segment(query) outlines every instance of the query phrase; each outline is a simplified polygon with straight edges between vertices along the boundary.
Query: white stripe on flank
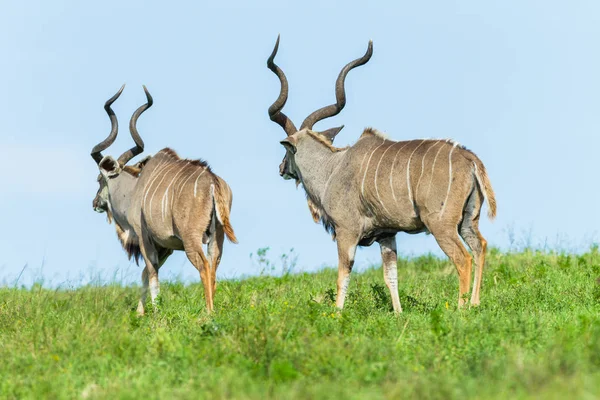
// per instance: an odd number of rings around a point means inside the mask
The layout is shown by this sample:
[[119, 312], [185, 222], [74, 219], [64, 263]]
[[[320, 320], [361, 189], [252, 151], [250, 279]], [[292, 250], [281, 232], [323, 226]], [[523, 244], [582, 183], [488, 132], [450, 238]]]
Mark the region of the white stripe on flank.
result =
[[147, 197], [152, 187], [152, 186], [164, 168], [165, 169], [170, 164], [165, 161], [167, 160], [162, 160], [157, 166], [153, 172], [153, 176], [150, 181], [146, 187], [146, 192], [144, 196], [143, 205], [144, 208], [146, 204]]
[[[170, 207], [172, 207], [176, 199], [177, 199], [179, 195], [180, 194], [176, 195], [174, 194], [178, 193], [177, 187], [177, 183], [174, 183], [173, 188]], [[187, 179], [185, 175], [187, 175], [185, 173], [186, 169], [190, 166], [189, 160], [184, 160], [186, 161], [186, 165], [184, 165], [181, 172], [182, 172], [182, 177], [179, 178], [180, 183], [181, 182]], [[180, 186], [178, 187], [181, 187], [181, 183]]]
[[[165, 197], [163, 194], [163, 197], [161, 201], [161, 218], [164, 223], [165, 217]], [[166, 192], [165, 193], [166, 195]]]
[[202, 176], [205, 171], [206, 171], [207, 167], [205, 167], [203, 171], [200, 173], [196, 179], [194, 187], [194, 197], [196, 197], [197, 193], [197, 186], [199, 178]]
[[454, 143], [452, 148], [449, 153], [449, 177], [447, 193], [440, 213], [439, 218], [441, 219], [446, 207], [451, 187], [452, 179], [452, 165], [451, 156], [458, 143]]
[[383, 139], [382, 143], [378, 146], [372, 151], [370, 156], [367, 162], [367, 167], [366, 165], [365, 171], [362, 182], [361, 188], [361, 192], [364, 197], [364, 186], [365, 180], [368, 170], [369, 165], [372, 157], [376, 150], [380, 148], [385, 142], [387, 140]]
[[[148, 212], [150, 215], [150, 220], [152, 217], [152, 204], [153, 198], [157, 191], [160, 186], [160, 184], [166, 175], [166, 172], [174, 166], [174, 164], [168, 160], [165, 163], [164, 167], [159, 170], [155, 175], [153, 179], [148, 188], [146, 196], [148, 195], [155, 183], [156, 183], [156, 186], [152, 192], [152, 194], [150, 197], [150, 201], [148, 207]], [[159, 178], [161, 178], [160, 180], [159, 182]]]
[[200, 172], [200, 168], [198, 168], [191, 172], [191, 173], [183, 182], [180, 186], [180, 188], [178, 192], [178, 196], [179, 196], [185, 187], [185, 185], [199, 170]]
[[162, 205], [162, 219], [164, 222], [165, 218], [165, 206], [168, 202], [168, 192], [171, 186], [176, 181], [178, 177], [185, 169], [187, 165], [187, 162], [186, 164], [182, 166], [180, 171], [175, 174], [175, 175], [171, 182], [167, 187], [163, 196]]
[[365, 154], [361, 163], [360, 173], [361, 171], [361, 174], [364, 166], [364, 163], [368, 155], [368, 153], [365, 153]]
[[377, 198], [383, 208], [386, 212], [387, 213], [391, 215], [392, 214], [388, 211], [380, 197], [377, 184], [378, 169], [387, 151], [397, 143], [396, 141], [395, 143], [393, 143], [385, 150], [380, 158], [380, 160], [377, 165], [375, 173], [374, 182]]
[[415, 196], [418, 196], [418, 190], [420, 185], [421, 179], [423, 175], [425, 166], [425, 158], [429, 151], [436, 146], [441, 143], [439, 140], [436, 140], [436, 143], [429, 147], [425, 153], [422, 158], [422, 167], [420, 175], [418, 180], [417, 183], [415, 191]]
[[426, 193], [425, 201], [427, 202], [429, 198], [430, 188], [431, 190], [432, 184], [434, 173], [434, 169], [437, 159], [438, 156], [441, 151], [441, 150], [446, 146], [442, 145], [436, 154], [434, 161], [432, 165], [431, 173], [430, 182], [428, 189]]
[[407, 174], [406, 181], [407, 179], [408, 196], [410, 201], [414, 208], [414, 202], [412, 196], [412, 191], [410, 183], [410, 164], [412, 157], [418, 148], [424, 143], [425, 143], [425, 140], [422, 140], [420, 144], [414, 149], [409, 158], [407, 165]]
[[167, 167], [163, 169], [162, 173], [163, 177], [161, 179], [158, 183], [156, 188], [151, 196], [149, 204], [148, 210], [150, 217], [150, 221], [154, 220], [153, 219], [152, 205], [153, 199], [157, 191], [162, 183], [164, 179], [167, 175], [167, 172], [171, 170], [174, 166], [176, 166], [178, 161], [171, 164]]
[[[150, 179], [148, 183], [146, 184], [144, 197], [143, 200], [143, 204], [145, 207], [145, 201], [155, 176], [154, 174]], [[162, 167], [163, 163], [164, 162], [160, 161], [155, 168], [153, 172], [158, 170]]]
[[[396, 204], [397, 204], [397, 199], [395, 195], [393, 184], [393, 174], [395, 163], [397, 156], [402, 149], [412, 142], [413, 141], [408, 141], [404, 143], [404, 144], [396, 153], [394, 157], [390, 171], [390, 180], [389, 178], [390, 183], [390, 187], [392, 192], [392, 196]], [[397, 142], [400, 143], [402, 142]]]

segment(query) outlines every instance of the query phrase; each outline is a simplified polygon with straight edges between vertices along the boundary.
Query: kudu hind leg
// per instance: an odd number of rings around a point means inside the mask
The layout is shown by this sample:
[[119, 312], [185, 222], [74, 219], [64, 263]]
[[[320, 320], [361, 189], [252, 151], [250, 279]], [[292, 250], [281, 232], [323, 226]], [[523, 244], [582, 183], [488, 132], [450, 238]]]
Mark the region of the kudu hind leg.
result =
[[470, 280], [472, 268], [472, 257], [466, 249], [461, 241], [457, 231], [453, 227], [452, 229], [442, 230], [437, 232], [431, 229], [431, 231], [440, 247], [444, 252], [452, 261], [455, 265], [459, 276], [459, 295], [458, 306], [460, 307], [464, 305], [465, 301], [464, 296], [469, 292], [470, 286]]
[[185, 251], [187, 256], [190, 261], [199, 272], [202, 283], [204, 287], [205, 297], [207, 309], [209, 313], [213, 311], [213, 287], [211, 277], [212, 276], [211, 271], [210, 263], [203, 250], [202, 245], [202, 238], [185, 238], [184, 243]]
[[402, 308], [400, 302], [398, 291], [397, 264], [397, 257], [396, 238], [394, 236], [379, 240], [378, 242], [380, 245], [382, 260], [382, 265], [384, 276], [384, 280], [390, 292], [394, 311], [396, 313], [402, 313]]
[[484, 264], [485, 264], [485, 257], [487, 246], [487, 242], [478, 230], [478, 220], [466, 220], [461, 228], [460, 234], [471, 250], [475, 260], [475, 269], [473, 281], [473, 288], [470, 303], [474, 305], [480, 305], [480, 289], [482, 280]]
[[216, 275], [217, 269], [220, 263], [223, 248], [224, 238], [224, 232], [223, 228], [220, 224], [216, 224], [215, 231], [209, 239], [207, 247], [207, 251], [211, 266], [212, 294], [214, 299], [216, 291]]
[[336, 305], [338, 309], [343, 309], [346, 295], [349, 284], [351, 271], [353, 266], [356, 249], [358, 243], [354, 240], [343, 236], [338, 233], [337, 237], [338, 257], [338, 273], [337, 288]]
[[485, 255], [487, 246], [487, 242], [480, 233], [478, 227], [481, 208], [485, 198], [479, 189], [475, 188], [467, 200], [464, 208], [463, 219], [460, 228], [460, 235], [471, 250], [474, 258], [475, 266], [474, 271], [473, 286], [470, 303], [477, 306], [480, 302], [480, 290], [485, 259]]

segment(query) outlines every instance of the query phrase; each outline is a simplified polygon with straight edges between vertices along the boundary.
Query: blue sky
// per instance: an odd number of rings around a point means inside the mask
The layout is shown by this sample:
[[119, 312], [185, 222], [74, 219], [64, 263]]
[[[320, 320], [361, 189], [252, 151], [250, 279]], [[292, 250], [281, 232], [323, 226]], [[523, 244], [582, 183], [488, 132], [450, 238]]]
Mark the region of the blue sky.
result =
[[[298, 125], [310, 112], [334, 101], [334, 81], [342, 65], [364, 53], [369, 39], [374, 40], [374, 55], [367, 65], [352, 71], [347, 78], [347, 106], [340, 115], [317, 124], [317, 130], [346, 124], [336, 141], [339, 146], [354, 143], [365, 126], [373, 126], [397, 140], [428, 137], [453, 138], [476, 152], [486, 165], [498, 199], [498, 219], [493, 223], [483, 219], [480, 230], [492, 245], [507, 248], [511, 243], [511, 231], [540, 245], [584, 248], [597, 241], [600, 223], [597, 155], [600, 142], [600, 3], [593, 1], [558, 1], [288, 2], [165, 2], [119, 1], [87, 2], [63, 1], [5, 1], [0, 14], [0, 172], [0, 282], [11, 284], [27, 263], [21, 284], [37, 277], [56, 284], [82, 282], [97, 274], [137, 281], [141, 269], [128, 262], [104, 216], [93, 212], [91, 203], [97, 189], [97, 167], [88, 152], [108, 133], [110, 125], [102, 105], [125, 82], [126, 90], [114, 107], [122, 126], [121, 135], [107, 154], [119, 155], [132, 144], [125, 128], [133, 111], [145, 101], [141, 85], [146, 83], [156, 103], [137, 123], [149, 155], [168, 145], [185, 157], [206, 159], [234, 191], [232, 219], [240, 245], [227, 244], [219, 272], [220, 277], [237, 277], [260, 272], [248, 255], [267, 245], [273, 258], [293, 248], [298, 255], [297, 270], [311, 270], [337, 262], [335, 246], [321, 226], [312, 223], [302, 189], [278, 176], [278, 166], [284, 153], [281, 128], [268, 119], [267, 108], [278, 96], [279, 81], [265, 66], [278, 32], [282, 36], [278, 62], [290, 81], [290, 97], [284, 112]], [[432, 236], [399, 234], [397, 243], [402, 254], [440, 253]], [[161, 269], [161, 276], [198, 280], [197, 273], [183, 254], [176, 254]], [[363, 267], [379, 260], [377, 245], [358, 251], [357, 264]]]

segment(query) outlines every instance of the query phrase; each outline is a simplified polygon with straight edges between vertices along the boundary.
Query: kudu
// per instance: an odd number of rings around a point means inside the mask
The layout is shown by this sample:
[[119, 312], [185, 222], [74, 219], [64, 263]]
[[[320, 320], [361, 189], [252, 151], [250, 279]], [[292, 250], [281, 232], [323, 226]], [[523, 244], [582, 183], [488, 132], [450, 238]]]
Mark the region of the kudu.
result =
[[288, 137], [280, 143], [287, 149], [279, 173], [286, 179], [293, 179], [304, 187], [311, 212], [316, 222], [321, 221], [337, 242], [339, 260], [336, 304], [338, 308], [343, 308], [357, 246], [368, 246], [376, 241], [380, 244], [385, 284], [389, 288], [395, 313], [402, 311], [398, 294], [396, 232], [418, 233], [427, 232], [433, 234], [440, 247], [456, 266], [459, 277], [459, 307], [463, 305], [470, 286], [472, 258], [461, 241], [461, 237], [472, 250], [476, 265], [471, 303], [479, 305], [481, 283], [487, 242], [477, 229], [483, 200], [487, 198], [490, 220], [496, 215], [496, 200], [484, 166], [476, 155], [454, 141], [425, 139], [395, 142], [373, 129], [367, 128], [354, 145], [344, 148], [333, 147], [333, 140], [343, 126], [318, 133], [311, 128], [319, 121], [338, 114], [346, 104], [344, 81], [349, 71], [368, 62], [372, 54], [371, 40], [364, 56], [347, 64], [340, 72], [335, 87], [336, 103], [322, 108], [309, 115], [298, 130], [287, 116], [281, 112], [288, 98], [288, 84], [284, 72], [273, 62], [279, 46], [279, 36], [267, 63], [268, 68], [279, 77], [281, 88], [279, 97], [269, 109], [269, 117], [284, 129]]
[[[110, 156], [103, 156], [101, 152], [108, 148], [116, 139], [118, 131], [117, 117], [110, 107], [123, 92], [124, 86], [107, 102], [104, 107], [111, 121], [111, 130], [108, 137], [93, 148], [91, 155], [98, 165], [100, 172], [98, 179], [100, 187], [93, 202], [94, 209], [98, 212], [107, 212], [109, 223], [114, 219], [118, 237], [128, 256], [138, 262], [140, 255], [145, 262], [142, 278], [143, 286], [137, 312], [142, 315], [149, 287], [153, 304], [159, 292], [158, 270], [174, 250], [184, 250], [189, 260], [199, 272], [204, 288], [207, 311], [213, 311], [213, 298], [216, 287], [216, 271], [220, 262], [225, 234], [232, 243], [238, 243], [229, 220], [232, 197], [231, 189], [224, 180], [212, 172], [205, 161], [181, 159], [173, 150], [166, 148], [132, 166], [125, 164], [144, 150], [144, 144], [136, 128], [136, 123], [140, 115], [152, 105], [153, 99], [144, 85], [147, 102], [135, 111], [130, 121], [130, 130], [135, 146], [121, 155], [117, 160]], [[207, 256], [203, 250], [203, 244], [207, 244]]]

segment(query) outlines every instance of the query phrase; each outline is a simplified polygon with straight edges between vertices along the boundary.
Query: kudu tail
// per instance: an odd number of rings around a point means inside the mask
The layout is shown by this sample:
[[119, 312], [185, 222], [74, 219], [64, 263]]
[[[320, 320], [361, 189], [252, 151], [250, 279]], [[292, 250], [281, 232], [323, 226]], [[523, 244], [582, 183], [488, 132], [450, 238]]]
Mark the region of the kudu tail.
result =
[[478, 185], [484, 196], [487, 202], [488, 206], [488, 216], [491, 221], [496, 217], [496, 202], [495, 195], [485, 168], [482, 162], [478, 159], [473, 161], [474, 167], [474, 174], [476, 178]]
[[234, 243], [238, 243], [238, 242], [233, 229], [230, 223], [230, 210], [232, 202], [232, 194], [231, 190], [225, 181], [217, 177], [215, 181], [211, 186], [211, 192], [215, 207], [217, 219], [223, 227], [225, 234], [230, 242]]

